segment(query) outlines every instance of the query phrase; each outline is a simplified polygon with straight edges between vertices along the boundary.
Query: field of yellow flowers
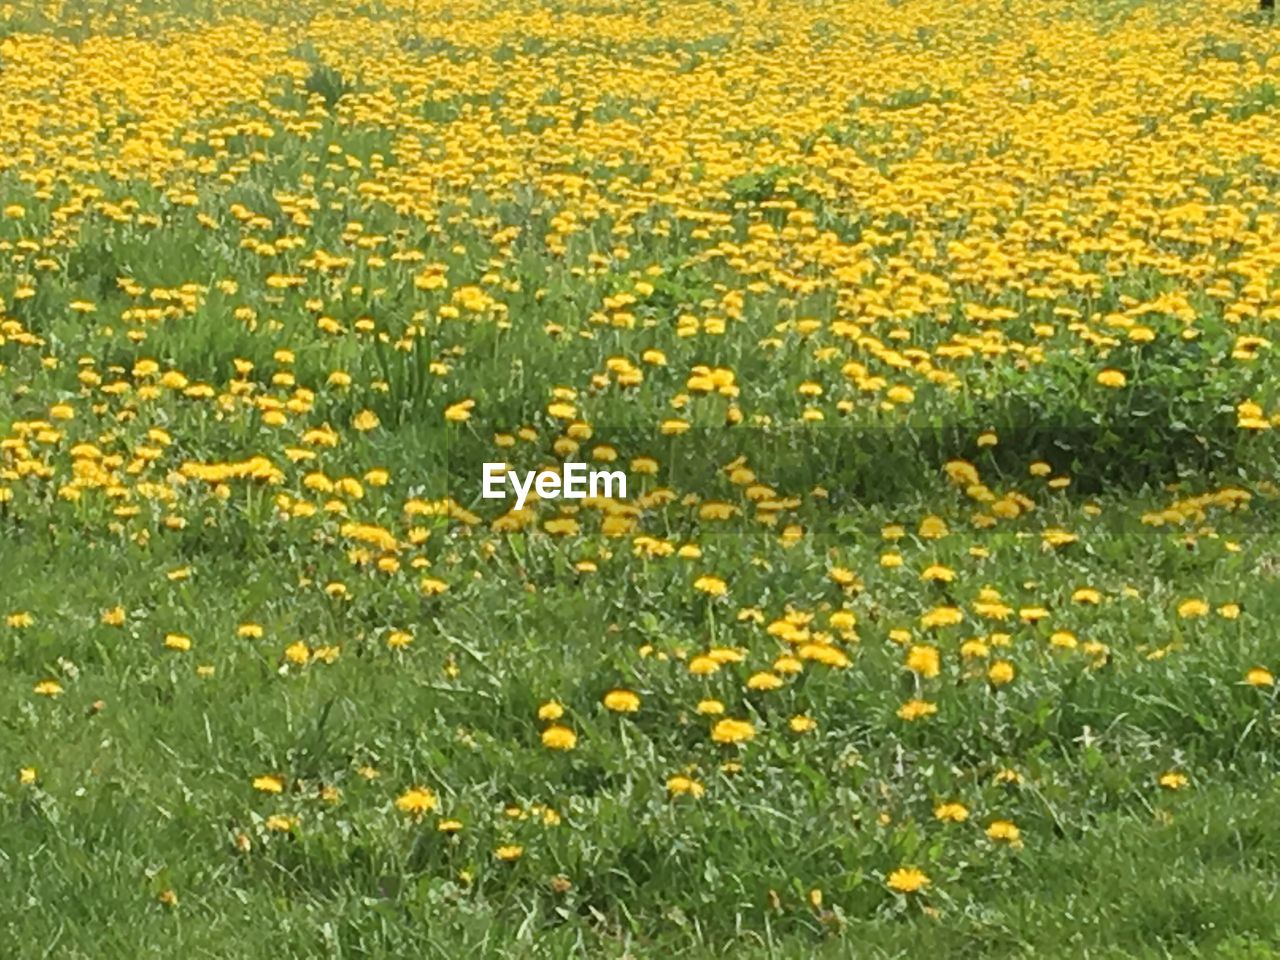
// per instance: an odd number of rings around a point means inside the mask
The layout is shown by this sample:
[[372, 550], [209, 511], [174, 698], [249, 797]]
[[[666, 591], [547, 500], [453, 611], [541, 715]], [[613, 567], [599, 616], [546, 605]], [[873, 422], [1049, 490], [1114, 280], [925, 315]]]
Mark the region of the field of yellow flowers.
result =
[[[0, 3], [0, 910], [0, 954], [11, 957], [797, 957], [1280, 957], [1280, 732], [1274, 671], [1280, 671], [1280, 373], [1272, 343], [1280, 316], [1280, 27], [1245, 3], [1121, 0], [9, 0]], [[480, 498], [484, 462], [532, 469], [571, 460], [627, 472], [627, 496], [510, 504]]]

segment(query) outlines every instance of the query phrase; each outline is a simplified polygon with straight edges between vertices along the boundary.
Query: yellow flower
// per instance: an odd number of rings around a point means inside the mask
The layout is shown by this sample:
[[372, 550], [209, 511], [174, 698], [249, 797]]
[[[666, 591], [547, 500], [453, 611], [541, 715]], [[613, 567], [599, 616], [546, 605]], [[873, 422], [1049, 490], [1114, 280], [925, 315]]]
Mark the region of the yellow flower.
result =
[[935, 564], [926, 568], [920, 575], [920, 580], [928, 582], [935, 582], [950, 583], [954, 581], [955, 575], [954, 571], [950, 568], [939, 564]]
[[794, 657], [788, 655], [784, 655], [777, 658], [773, 665], [773, 671], [780, 674], [789, 675], [797, 674], [803, 671], [803, 665], [802, 661]]
[[475, 405], [475, 401], [467, 399], [446, 407], [444, 414], [445, 419], [452, 422], [464, 422], [470, 419], [472, 409]]
[[264, 792], [274, 794], [280, 794], [284, 789], [284, 783], [283, 779], [275, 775], [264, 775], [253, 778], [252, 785], [255, 789]]
[[944, 470], [950, 482], [962, 488], [977, 485], [980, 481], [980, 476], [976, 467], [970, 462], [963, 460], [952, 460], [944, 464]]
[[60, 695], [63, 692], [63, 688], [57, 680], [49, 679], [35, 683], [33, 690], [36, 694], [44, 696], [53, 697]]
[[437, 824], [437, 830], [442, 833], [453, 834], [462, 830], [464, 825], [460, 820], [454, 819], [442, 819]]
[[986, 832], [987, 837], [996, 842], [1006, 842], [1013, 846], [1021, 846], [1022, 842], [1019, 828], [1013, 822], [1006, 820], [995, 820], [987, 827]]
[[915, 893], [930, 885], [931, 881], [925, 873], [918, 869], [911, 867], [901, 867], [891, 872], [886, 881], [886, 885], [896, 892], [907, 894]]
[[804, 643], [796, 651], [798, 659], [818, 662], [826, 666], [838, 669], [843, 669], [850, 666], [851, 660], [841, 649], [830, 643]]
[[699, 655], [691, 659], [688, 664], [687, 668], [689, 672], [695, 675], [709, 675], [719, 670], [721, 665], [718, 660], [713, 657], [705, 655]]
[[1274, 685], [1275, 681], [1273, 674], [1267, 669], [1260, 667], [1256, 667], [1249, 670], [1245, 677], [1245, 682], [1250, 685], [1257, 687], [1270, 687]]
[[1111, 368], [1100, 371], [1097, 376], [1096, 381], [1101, 386], [1114, 389], [1123, 388], [1127, 383], [1127, 377], [1122, 371]]
[[1176, 791], [1185, 788], [1189, 783], [1189, 779], [1185, 774], [1174, 771], [1170, 771], [1161, 775], [1158, 779], [1159, 786], [1165, 789]]
[[829, 577], [838, 585], [850, 590], [856, 590], [861, 588], [862, 584], [861, 578], [857, 574], [852, 571], [842, 567], [833, 567], [829, 572]]
[[748, 689], [759, 691], [768, 691], [777, 689], [785, 683], [778, 675], [768, 672], [757, 672], [748, 679], [747, 683]]
[[920, 619], [921, 626], [928, 628], [934, 628], [957, 625], [963, 621], [963, 613], [959, 608], [948, 606], [938, 606], [923, 614]]
[[356, 414], [352, 422], [354, 428], [362, 432], [367, 432], [378, 428], [380, 424], [380, 420], [376, 413], [370, 410], [366, 409]]
[[694, 585], [695, 589], [714, 597], [722, 596], [727, 593], [727, 585], [725, 581], [718, 577], [710, 575], [702, 575], [695, 580]]
[[35, 783], [37, 779], [37, 772], [35, 768], [29, 767], [20, 768], [19, 775], [19, 783], [23, 785], [30, 785]]
[[169, 633], [164, 637], [164, 647], [170, 650], [181, 652], [186, 652], [190, 650], [192, 646], [192, 642], [189, 637], [181, 634]]
[[537, 719], [547, 721], [554, 721], [560, 719], [564, 713], [564, 709], [562, 705], [555, 701], [548, 701], [540, 706], [537, 712]]
[[968, 819], [969, 813], [968, 809], [963, 804], [952, 802], [941, 804], [935, 808], [934, 813], [936, 819], [947, 822], [962, 822]]
[[912, 389], [904, 385], [895, 385], [888, 390], [885, 395], [888, 400], [895, 404], [903, 404], [913, 402], [915, 394]]
[[671, 796], [688, 795], [696, 799], [702, 796], [706, 788], [698, 781], [689, 777], [681, 775], [673, 775], [666, 781], [666, 787]]
[[756, 733], [754, 726], [750, 721], [729, 719], [722, 719], [715, 724], [711, 733], [712, 738], [715, 742], [727, 744], [734, 744], [746, 742], [752, 740]]
[[1006, 660], [997, 660], [989, 667], [987, 675], [990, 682], [996, 686], [1002, 686], [1012, 682], [1015, 677], [1016, 672], [1013, 664]]
[[897, 717], [907, 721], [913, 721], [936, 714], [938, 709], [935, 704], [917, 699], [911, 699], [902, 704], [897, 711]]
[[641, 698], [633, 692], [625, 689], [614, 689], [605, 694], [602, 700], [604, 706], [613, 712], [630, 713], [638, 711], [641, 703]]
[[115, 606], [117, 607], [102, 611], [100, 618], [102, 624], [109, 626], [118, 627], [124, 625], [126, 618], [126, 612], [122, 606]]
[[925, 516], [918, 527], [918, 535], [924, 539], [940, 539], [946, 537], [949, 532], [948, 526], [943, 519], [935, 515]]
[[513, 862], [519, 859], [523, 856], [524, 850], [522, 846], [513, 844], [499, 846], [495, 849], [494, 854], [497, 859], [506, 862]]
[[541, 738], [543, 745], [549, 749], [563, 751], [573, 750], [577, 741], [577, 735], [570, 729], [561, 725], [552, 725], [542, 732]]
[[1065, 649], [1075, 649], [1078, 644], [1078, 640], [1074, 633], [1067, 631], [1055, 631], [1049, 638], [1050, 645], [1056, 648]]
[[310, 649], [306, 643], [302, 641], [296, 641], [285, 649], [283, 656], [285, 660], [296, 665], [305, 665], [311, 660], [311, 653]]
[[812, 731], [816, 728], [816, 723], [813, 719], [806, 715], [795, 715], [789, 719], [788, 724], [789, 728], [793, 733], [800, 734]]
[[1208, 603], [1202, 599], [1198, 598], [1189, 598], [1180, 603], [1177, 609], [1178, 616], [1183, 619], [1191, 619], [1206, 616], [1209, 612], [1210, 608]]
[[908, 669], [925, 678], [932, 678], [937, 676], [940, 671], [940, 657], [937, 648], [929, 645], [915, 645], [910, 648], [906, 660], [906, 665]]
[[437, 808], [438, 800], [434, 792], [424, 787], [413, 787], [396, 799], [395, 804], [396, 808], [402, 812], [418, 817]]
[[721, 701], [714, 699], [704, 699], [697, 703], [696, 712], [702, 715], [719, 715], [724, 713], [725, 707]]

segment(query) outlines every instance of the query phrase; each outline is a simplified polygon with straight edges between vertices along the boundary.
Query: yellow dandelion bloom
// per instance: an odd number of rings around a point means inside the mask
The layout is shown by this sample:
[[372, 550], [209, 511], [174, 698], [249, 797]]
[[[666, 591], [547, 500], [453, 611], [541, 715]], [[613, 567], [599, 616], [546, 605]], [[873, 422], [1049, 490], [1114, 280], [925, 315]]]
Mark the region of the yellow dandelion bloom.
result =
[[938, 711], [936, 704], [918, 699], [911, 699], [902, 704], [897, 711], [897, 717], [909, 722], [918, 720], [930, 716], [935, 715]]
[[726, 744], [735, 744], [747, 742], [753, 739], [756, 734], [755, 727], [750, 721], [729, 719], [722, 719], [717, 722], [712, 729], [711, 736], [715, 742]]
[[1247, 672], [1245, 676], [1245, 682], [1251, 686], [1260, 687], [1272, 687], [1275, 683], [1275, 679], [1272, 673], [1265, 668], [1259, 667], [1254, 667]]
[[430, 789], [423, 787], [412, 787], [395, 800], [395, 807], [402, 812], [417, 817], [433, 810], [438, 806], [438, 800], [436, 794]]
[[672, 775], [666, 782], [666, 788], [669, 794], [673, 796], [687, 795], [697, 799], [705, 793], [705, 786], [693, 778], [682, 775]]
[[921, 870], [911, 867], [900, 867], [892, 872], [886, 879], [886, 885], [893, 891], [905, 894], [917, 893], [932, 883], [928, 876]]
[[559, 751], [568, 751], [573, 749], [577, 742], [577, 735], [570, 729], [561, 725], [552, 725], [542, 732], [541, 741], [546, 748]]
[[639, 710], [641, 703], [641, 698], [632, 691], [624, 689], [612, 689], [602, 697], [602, 704], [610, 711], [622, 713], [632, 713]]

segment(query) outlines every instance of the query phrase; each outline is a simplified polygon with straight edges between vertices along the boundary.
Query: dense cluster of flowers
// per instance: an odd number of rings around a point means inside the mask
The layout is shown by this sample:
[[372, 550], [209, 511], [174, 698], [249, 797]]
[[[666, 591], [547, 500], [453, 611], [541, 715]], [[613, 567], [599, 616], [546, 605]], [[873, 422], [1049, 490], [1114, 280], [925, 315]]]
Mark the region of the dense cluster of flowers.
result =
[[[14, 788], [0, 803], [59, 802], [102, 788], [67, 745], [100, 735], [84, 728], [115, 714], [148, 731], [191, 735], [151, 754], [148, 772], [188, 799], [179, 816], [235, 826], [219, 856], [323, 859], [361, 835], [403, 869], [434, 871], [470, 888], [547, 885], [571, 899], [585, 874], [609, 872], [610, 851], [671, 849], [669, 862], [714, 886], [708, 864], [739, 837], [750, 874], [734, 889], [777, 898], [778, 876], [827, 888], [855, 912], [890, 901], [931, 911], [992, 860], [1028, 858], [1103, 802], [1088, 778], [1100, 764], [1124, 770], [1105, 802], [1172, 816], [1208, 772], [1215, 740], [1234, 756], [1272, 727], [1276, 577], [1266, 518], [1274, 428], [1280, 425], [1270, 326], [1280, 320], [1280, 115], [1266, 59], [1280, 54], [1274, 32], [1203, 2], [1132, 8], [1123, 18], [1077, 3], [245, 4], [232, 19], [158, 12], [129, 24], [108, 4], [88, 4], [75, 34], [35, 4], [0, 6], [0, 534]], [[496, 513], [480, 499], [481, 463], [544, 466], [571, 459], [627, 468], [629, 499], [539, 502]], [[1176, 717], [1217, 711], [1195, 761], [1180, 750]], [[117, 733], [101, 769], [142, 764]], [[822, 891], [781, 906], [822, 921]], [[166, 907], [199, 895], [192, 883], [157, 892]], [[920, 439], [929, 429], [952, 429], [950, 446]]]

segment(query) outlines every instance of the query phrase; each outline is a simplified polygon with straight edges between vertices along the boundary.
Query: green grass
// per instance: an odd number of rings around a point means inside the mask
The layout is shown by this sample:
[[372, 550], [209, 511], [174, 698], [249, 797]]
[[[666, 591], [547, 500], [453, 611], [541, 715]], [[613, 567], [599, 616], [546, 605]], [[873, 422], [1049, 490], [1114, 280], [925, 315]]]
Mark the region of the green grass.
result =
[[[1250, 671], [1280, 672], [1280, 461], [1274, 436], [1242, 421], [1280, 422], [1273, 322], [1280, 317], [1275, 87], [1263, 74], [1280, 50], [1268, 23], [1201, 3], [826, 5], [491, 3], [146, 3], [127, 8], [92, 0], [57, 11], [24, 1], [0, 10], [0, 180], [0, 905], [0, 956], [21, 958], [748, 957], [1266, 958], [1280, 955], [1276, 684]], [[538, 504], [521, 530], [478, 493], [482, 462], [602, 461], [606, 443], [630, 472], [630, 503]], [[750, 743], [716, 743], [707, 699], [756, 730]], [[577, 740], [567, 752], [542, 745], [551, 701]], [[414, 786], [432, 790], [437, 805], [417, 817], [396, 804]], [[897, 893], [888, 878], [904, 865], [925, 871], [927, 887]], [[615, 714], [602, 701], [616, 687], [636, 693], [639, 710]], [[266, 458], [273, 480], [244, 479], [225, 466]], [[937, 649], [937, 673], [907, 665], [917, 647]], [[1018, 844], [986, 835], [995, 821], [1017, 824]], [[938, 710], [913, 722], [898, 712], [915, 699]], [[963, 803], [965, 822], [938, 819], [941, 803]], [[677, 774], [704, 791], [674, 794]]]

